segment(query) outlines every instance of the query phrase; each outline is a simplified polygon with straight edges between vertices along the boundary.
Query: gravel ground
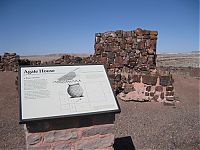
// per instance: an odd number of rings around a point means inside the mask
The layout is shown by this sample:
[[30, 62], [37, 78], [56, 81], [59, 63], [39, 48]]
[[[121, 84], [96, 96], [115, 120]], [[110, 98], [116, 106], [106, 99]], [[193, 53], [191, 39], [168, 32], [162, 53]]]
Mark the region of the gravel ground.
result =
[[15, 80], [17, 73], [11, 72], [0, 72], [0, 132], [1, 136], [0, 141], [0, 149], [25, 149], [25, 134], [23, 130], [23, 126], [18, 124], [19, 120], [19, 101], [17, 92], [15, 84]]
[[[181, 101], [178, 103], [176, 103], [176, 107], [164, 106], [159, 103], [145, 103], [127, 102], [119, 101], [122, 112], [116, 115], [115, 127], [115, 131], [116, 137], [120, 138], [130, 136], [135, 148], [140, 150], [153, 149], [184, 149], [189, 150], [194, 149], [200, 149], [199, 130], [199, 80], [194, 78], [187, 78], [176, 76], [174, 76], [175, 80], [175, 84], [176, 96]], [[1, 135], [0, 142], [0, 149], [25, 149], [25, 137], [23, 129], [23, 126], [18, 124], [19, 112], [19, 102], [16, 89], [15, 88], [14, 81], [17, 73], [9, 72], [0, 72], [0, 131]], [[121, 150], [127, 150], [129, 149], [121, 148]]]
[[186, 78], [175, 76], [174, 75], [175, 83], [176, 96], [181, 102], [177, 102], [175, 107], [165, 106], [159, 103], [153, 102], [149, 103], [145, 103], [127, 102], [119, 101], [121, 106], [122, 112], [116, 116], [116, 128], [115, 133], [118, 137], [122, 137], [131, 136], [134, 145], [136, 149], [171, 149], [179, 149], [194, 150], [200, 149], [199, 128], [199, 79]]

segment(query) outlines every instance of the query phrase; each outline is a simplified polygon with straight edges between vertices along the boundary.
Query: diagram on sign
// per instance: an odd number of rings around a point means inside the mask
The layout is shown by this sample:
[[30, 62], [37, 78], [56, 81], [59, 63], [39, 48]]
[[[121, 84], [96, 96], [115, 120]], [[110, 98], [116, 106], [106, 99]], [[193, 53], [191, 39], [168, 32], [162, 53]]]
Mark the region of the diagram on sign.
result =
[[78, 74], [78, 72], [79, 68], [76, 68], [66, 74], [62, 76], [57, 79], [56, 83], [62, 83], [66, 84], [66, 89], [65, 87], [63, 92], [63, 88], [60, 88], [59, 91], [59, 98], [61, 106], [61, 110], [70, 110], [72, 112], [76, 111], [76, 109], [75, 105], [78, 103], [83, 102], [81, 103], [86, 102], [84, 96], [84, 90], [81, 84], [83, 84]]
[[81, 81], [76, 72], [79, 68], [77, 68], [69, 72], [63, 76], [59, 78], [58, 79], [56, 82], [57, 83], [66, 83], [68, 86], [66, 92], [67, 90], [67, 92], [70, 96], [70, 98], [74, 98], [83, 97], [83, 89], [80, 84]]

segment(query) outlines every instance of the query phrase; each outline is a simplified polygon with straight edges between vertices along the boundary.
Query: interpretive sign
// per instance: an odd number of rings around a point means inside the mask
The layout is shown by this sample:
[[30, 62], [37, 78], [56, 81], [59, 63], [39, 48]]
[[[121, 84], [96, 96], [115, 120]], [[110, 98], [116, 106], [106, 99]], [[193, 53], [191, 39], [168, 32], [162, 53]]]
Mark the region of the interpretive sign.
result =
[[19, 71], [20, 81], [20, 119], [21, 123], [26, 121], [37, 120], [52, 118], [75, 116], [91, 114], [99, 113], [114, 112], [119, 112], [119, 107], [112, 90], [104, 67], [103, 65], [66, 65], [64, 66], [26, 66], [20, 67]]

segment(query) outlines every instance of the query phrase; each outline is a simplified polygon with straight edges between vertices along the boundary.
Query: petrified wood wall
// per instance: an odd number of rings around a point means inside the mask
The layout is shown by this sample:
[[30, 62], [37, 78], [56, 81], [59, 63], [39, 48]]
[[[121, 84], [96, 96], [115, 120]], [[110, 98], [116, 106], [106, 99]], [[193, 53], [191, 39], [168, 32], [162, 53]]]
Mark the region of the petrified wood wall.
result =
[[95, 38], [95, 42], [94, 49], [95, 47], [95, 52], [93, 56], [94, 62], [106, 64], [107, 68], [118, 68], [120, 69], [124, 67], [127, 67], [136, 71], [139, 72], [149, 71], [151, 69], [155, 69], [156, 67], [156, 42], [158, 33], [157, 31], [143, 30], [139, 28], [135, 29], [137, 30], [129, 31], [124, 31], [120, 30], [102, 33], [96, 33]]

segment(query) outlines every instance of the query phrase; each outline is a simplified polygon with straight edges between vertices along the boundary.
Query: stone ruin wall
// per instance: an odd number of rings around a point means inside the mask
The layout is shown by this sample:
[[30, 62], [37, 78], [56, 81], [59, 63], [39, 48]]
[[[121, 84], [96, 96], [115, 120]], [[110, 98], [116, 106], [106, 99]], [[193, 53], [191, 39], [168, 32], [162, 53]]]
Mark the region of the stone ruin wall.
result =
[[0, 71], [15, 71], [15, 73], [18, 69], [19, 62], [20, 58], [18, 54], [17, 56], [16, 53], [4, 53], [4, 55], [2, 56], [0, 56]]
[[133, 70], [137, 72], [145, 72], [156, 68], [156, 43], [158, 32], [156, 31], [143, 30], [139, 28], [134, 31], [126, 31], [118, 30], [114, 32], [97, 33], [95, 39], [95, 46], [94, 60], [98, 62], [100, 62], [106, 64], [107, 68], [117, 68], [121, 69], [126, 68]]
[[95, 46], [94, 44], [95, 52], [93, 56], [94, 63], [100, 63], [105, 64], [110, 79], [114, 90], [116, 94], [120, 93], [119, 98], [126, 101], [134, 100], [135, 101], [158, 101], [173, 105], [174, 97], [173, 79], [169, 72], [161, 71], [156, 70], [156, 44], [158, 32], [156, 31], [144, 30], [137, 28], [136, 30], [130, 31], [124, 31], [120, 30], [102, 33], [97, 33], [95, 36]]
[[4, 55], [2, 56], [0, 56], [0, 72], [7, 71], [11, 71], [18, 72], [18, 69], [19, 65], [40, 65], [41, 63], [41, 61], [31, 61], [27, 59], [20, 59], [20, 56], [15, 53], [4, 53]]
[[58, 59], [50, 62], [33, 61], [21, 59], [16, 55], [5, 53], [3, 57], [0, 60], [0, 71], [17, 71], [18, 65], [25, 65], [68, 64], [92, 64], [97, 63], [104, 64], [107, 70], [110, 81], [114, 91], [122, 100], [128, 101], [132, 100], [137, 101], [156, 101], [165, 102], [173, 105], [174, 97], [173, 79], [170, 73], [165, 71], [157, 70], [156, 65], [156, 44], [158, 32], [157, 31], [143, 30], [139, 28], [132, 31], [124, 31], [120, 30], [95, 34], [94, 54], [87, 57], [81, 57], [69, 55], [64, 55]]

